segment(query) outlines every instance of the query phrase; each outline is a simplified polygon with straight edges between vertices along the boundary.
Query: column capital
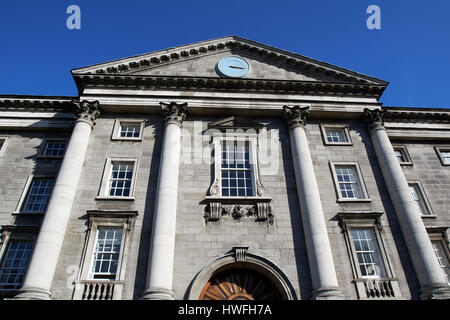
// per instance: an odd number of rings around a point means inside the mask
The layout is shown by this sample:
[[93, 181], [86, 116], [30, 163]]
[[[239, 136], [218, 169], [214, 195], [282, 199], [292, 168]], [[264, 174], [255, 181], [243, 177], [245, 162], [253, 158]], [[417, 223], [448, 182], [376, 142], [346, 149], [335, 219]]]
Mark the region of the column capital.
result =
[[165, 125], [172, 123], [179, 125], [181, 127], [183, 122], [186, 118], [187, 108], [187, 103], [177, 104], [179, 103], [172, 102], [168, 103], [160, 102], [163, 118]]
[[95, 124], [95, 120], [99, 117], [100, 113], [99, 101], [89, 101], [85, 100], [81, 101], [72, 100], [72, 102], [75, 106], [75, 110], [77, 117], [77, 121], [84, 121], [88, 123], [93, 127]]
[[287, 120], [288, 127], [291, 129], [295, 127], [300, 126], [304, 127], [306, 123], [306, 115], [310, 112], [308, 111], [310, 107], [311, 106], [298, 106], [298, 105], [290, 107], [284, 104], [283, 109], [283, 118]]
[[376, 109], [371, 110], [365, 107], [364, 112], [364, 120], [368, 128], [369, 132], [375, 129], [379, 129], [384, 128], [384, 124], [383, 117], [386, 112], [386, 110]]

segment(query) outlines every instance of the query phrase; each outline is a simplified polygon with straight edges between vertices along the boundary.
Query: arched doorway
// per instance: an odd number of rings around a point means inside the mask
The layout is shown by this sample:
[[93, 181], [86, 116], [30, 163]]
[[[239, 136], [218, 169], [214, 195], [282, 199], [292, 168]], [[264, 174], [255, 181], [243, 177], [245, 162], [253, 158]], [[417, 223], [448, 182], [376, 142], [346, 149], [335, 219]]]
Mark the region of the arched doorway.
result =
[[211, 278], [204, 287], [200, 295], [199, 300], [282, 300], [280, 293], [272, 282], [268, 278], [256, 271], [248, 269], [241, 269], [231, 268], [218, 273]]

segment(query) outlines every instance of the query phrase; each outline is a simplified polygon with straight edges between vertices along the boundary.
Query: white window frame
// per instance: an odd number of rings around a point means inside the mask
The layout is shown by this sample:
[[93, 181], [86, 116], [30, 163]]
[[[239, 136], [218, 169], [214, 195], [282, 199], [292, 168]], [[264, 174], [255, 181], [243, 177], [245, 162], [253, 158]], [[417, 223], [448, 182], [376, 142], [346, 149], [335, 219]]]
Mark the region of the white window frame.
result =
[[[145, 120], [141, 119], [136, 119], [117, 118], [115, 121], [111, 138], [111, 140], [115, 140], [120, 141], [120, 140], [129, 141], [142, 141], [143, 139], [143, 129], [144, 131]], [[122, 137], [120, 136], [121, 128], [121, 124], [123, 123], [127, 123], [140, 124], [140, 126], [139, 137]]]
[[[331, 161], [329, 162], [337, 195], [337, 202], [369, 202], [373, 200], [369, 196], [367, 190], [358, 162], [339, 162]], [[337, 176], [336, 171], [336, 166], [351, 166], [355, 167], [355, 168], [359, 182], [359, 186], [361, 190], [363, 198], [343, 198], [342, 194]]]
[[[108, 157], [105, 164], [104, 169], [103, 175], [98, 195], [96, 199], [99, 200], [117, 199], [126, 200], [134, 200], [135, 190], [135, 186], [138, 168], [139, 160], [138, 158], [134, 158]], [[130, 190], [130, 196], [109, 196], [109, 182], [111, 177], [112, 171], [112, 162], [128, 162], [133, 163], [133, 173], [131, 181]]]
[[402, 166], [412, 166], [413, 164], [413, 163], [410, 156], [408, 151], [405, 145], [393, 145], [394, 153], [396, 149], [401, 151], [403, 156], [405, 159], [405, 161], [399, 161], [399, 164]]
[[[328, 145], [352, 146], [352, 142], [351, 137], [349, 131], [349, 126], [344, 124], [320, 124], [321, 131], [323, 136], [324, 144]], [[328, 141], [327, 134], [327, 129], [338, 129], [343, 130], [345, 136], [347, 140], [346, 142], [332, 142]]]
[[[52, 175], [37, 175], [31, 174], [27, 179], [23, 190], [17, 206], [13, 214], [41, 214], [45, 213], [45, 210], [41, 211], [35, 211], [23, 210], [23, 208], [25, 204], [28, 197], [28, 195], [31, 189], [32, 184], [35, 179], [52, 179], [56, 182], [56, 177]], [[50, 193], [49, 197], [48, 202], [49, 200], [50, 202], [51, 195]], [[47, 205], [46, 208], [48, 207], [48, 203], [47, 201]]]
[[[39, 158], [46, 158], [55, 159], [59, 159], [63, 158], [65, 153], [67, 149], [68, 143], [68, 139], [44, 139], [42, 149], [40, 153]], [[47, 150], [47, 144], [52, 142], [58, 142], [65, 143], [65, 148], [63, 154], [60, 156], [45, 155], [45, 151]]]
[[450, 166], [450, 163], [445, 163], [443, 158], [441, 154], [441, 152], [450, 152], [450, 146], [435, 146], [434, 148], [438, 156], [440, 161], [443, 166]]
[[2, 146], [0, 150], [0, 157], [2, 157], [4, 153], [8, 143], [9, 139], [9, 137], [5, 136], [0, 136], [0, 140], [3, 140], [4, 141]]
[[[213, 136], [214, 153], [215, 169], [215, 176], [213, 185], [216, 185], [218, 188], [218, 196], [225, 198], [252, 198], [258, 196], [258, 185], [259, 177], [257, 157], [257, 138], [248, 136], [240, 135], [236, 135], [231, 137], [227, 136], [226, 137], [220, 136]], [[241, 197], [243, 196], [222, 196], [222, 170], [221, 166], [222, 160], [222, 144], [227, 141], [233, 141], [233, 143], [237, 141], [244, 142], [249, 142], [249, 146], [250, 150], [249, 152], [250, 156], [249, 160], [252, 168], [253, 182], [253, 196]]]
[[422, 203], [428, 213], [429, 214], [421, 214], [422, 219], [423, 218], [434, 218], [436, 217], [433, 211], [425, 191], [420, 181], [408, 181], [408, 185], [410, 188], [412, 184], [413, 185], [417, 186], [417, 190], [419, 193], [420, 200], [422, 200]]
[[[441, 234], [429, 234], [430, 240], [432, 242], [439, 242], [440, 244], [446, 259], [447, 259], [447, 268], [449, 268], [450, 262], [450, 252], [447, 241], [443, 238]], [[448, 275], [446, 276], [447, 284], [450, 285], [450, 276]], [[439, 262], [439, 263], [442, 269], [442, 265], [440, 261]], [[437, 254], [436, 257], [439, 260], [437, 257]], [[434, 245], [433, 248], [434, 250]]]

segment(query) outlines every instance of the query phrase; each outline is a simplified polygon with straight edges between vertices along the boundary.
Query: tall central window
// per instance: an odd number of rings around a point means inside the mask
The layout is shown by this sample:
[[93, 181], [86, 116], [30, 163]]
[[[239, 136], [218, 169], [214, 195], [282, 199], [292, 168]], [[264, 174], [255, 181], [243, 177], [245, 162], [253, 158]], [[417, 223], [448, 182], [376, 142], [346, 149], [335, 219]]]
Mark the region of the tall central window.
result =
[[97, 230], [97, 234], [90, 276], [91, 279], [108, 279], [115, 280], [117, 271], [122, 238], [122, 228], [100, 228]]
[[221, 184], [222, 196], [255, 196], [254, 187], [253, 165], [250, 160], [251, 158], [251, 150], [249, 141], [231, 140], [222, 140], [221, 161]]

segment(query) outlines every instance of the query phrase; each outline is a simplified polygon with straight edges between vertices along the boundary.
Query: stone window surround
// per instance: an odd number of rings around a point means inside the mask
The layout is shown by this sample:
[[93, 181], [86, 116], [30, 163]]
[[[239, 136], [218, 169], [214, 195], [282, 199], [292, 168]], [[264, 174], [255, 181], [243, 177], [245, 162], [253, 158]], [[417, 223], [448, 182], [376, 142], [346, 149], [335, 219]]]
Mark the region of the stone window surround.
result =
[[[337, 196], [337, 202], [370, 202], [373, 200], [369, 196], [367, 190], [360, 168], [359, 163], [355, 161], [350, 162], [336, 161], [329, 161], [330, 168], [331, 170]], [[339, 184], [336, 173], [335, 167], [336, 165], [341, 166], [339, 165], [346, 166], [354, 166], [356, 170], [358, 177], [361, 190], [363, 194], [363, 198], [357, 199], [351, 199], [343, 198], [340, 189]]]
[[[38, 156], [36, 157], [43, 159], [62, 159], [67, 149], [68, 143], [68, 139], [58, 138], [45, 138], [43, 141], [41, 149]], [[64, 152], [62, 156], [58, 156], [44, 155], [46, 148], [48, 142], [65, 142], [66, 144]]]
[[[39, 226], [29, 225], [3, 225], [1, 228], [2, 235], [1, 233], [0, 252], [0, 268], [3, 263], [4, 256], [10, 240], [23, 241], [36, 241], [39, 231]], [[4, 295], [8, 296], [13, 294], [18, 291], [15, 289], [0, 289], [0, 296]]]
[[[205, 217], [207, 221], [217, 221], [226, 212], [230, 213], [234, 217], [236, 213], [241, 216], [245, 215], [242, 210], [254, 210], [254, 214], [258, 221], [266, 221], [273, 222], [273, 209], [271, 203], [271, 197], [265, 196], [265, 189], [260, 180], [259, 175], [258, 156], [257, 158], [258, 151], [257, 134], [253, 133], [245, 133], [235, 133], [231, 136], [223, 136], [223, 133], [212, 133], [212, 142], [214, 146], [214, 177], [213, 182], [209, 189], [209, 194], [205, 198], [208, 204], [207, 211]], [[221, 145], [223, 140], [234, 140], [249, 141], [251, 157], [254, 161], [253, 165], [253, 169], [255, 192], [255, 196], [250, 197], [230, 196], [221, 196]], [[227, 204], [228, 207], [222, 206]]]
[[[96, 200], [135, 200], [134, 193], [135, 195], [135, 186], [139, 162], [139, 158], [135, 157], [136, 158], [128, 157], [108, 157], [105, 162], [101, 183], [98, 195], [97, 194]], [[130, 189], [130, 196], [109, 196], [109, 187], [108, 189], [109, 181], [111, 176], [112, 164], [113, 161], [128, 162], [133, 162], [133, 174]]]
[[[125, 283], [125, 278], [127, 262], [129, 256], [130, 244], [134, 229], [135, 218], [138, 214], [137, 211], [117, 210], [92, 210], [87, 211], [88, 225], [86, 238], [81, 260], [80, 266], [75, 284], [73, 300], [83, 300], [86, 286], [94, 285], [111, 284], [114, 286], [112, 300], [121, 300], [123, 287]], [[91, 269], [96, 241], [97, 231], [101, 227], [109, 227], [122, 228], [122, 239], [115, 280], [107, 279], [90, 279], [89, 276]]]
[[18, 204], [16, 208], [12, 213], [13, 215], [18, 214], [43, 214], [46, 212], [44, 211], [25, 211], [21, 209], [24, 205], [34, 179], [54, 179], [56, 183], [56, 177], [55, 175], [45, 174], [30, 174], [27, 179], [20, 198]]
[[3, 144], [0, 149], [0, 156], [1, 158], [3, 154], [7, 146], [7, 145], [9, 138], [10, 137], [4, 136], [0, 136], [0, 140], [3, 140]]
[[[320, 128], [322, 133], [323, 139], [325, 145], [350, 146], [352, 145], [352, 142], [351, 137], [349, 133], [349, 125], [345, 124], [320, 124]], [[347, 139], [347, 142], [329, 142], [327, 138], [326, 129], [329, 129], [327, 128], [334, 129], [343, 129]]]
[[[116, 118], [114, 124], [113, 131], [111, 136], [111, 140], [114, 141], [142, 141], [143, 139], [143, 133], [145, 121], [144, 119], [134, 118]], [[120, 137], [119, 135], [120, 133], [121, 123], [139, 123], [140, 125], [140, 130], [139, 137]]]
[[442, 151], [446, 151], [450, 152], [450, 146], [448, 145], [444, 146], [434, 146], [434, 148], [438, 156], [440, 161], [443, 166], [450, 166], [450, 163], [445, 163], [443, 160], [441, 153]]
[[421, 215], [422, 218], [436, 218], [436, 216], [433, 211], [426, 193], [420, 181], [416, 180], [408, 180], [407, 182], [409, 186], [410, 185], [412, 184], [417, 185], [419, 193], [429, 214], [425, 215]]
[[401, 145], [393, 144], [392, 146], [395, 152], [396, 149], [401, 149], [406, 160], [405, 162], [399, 162], [401, 166], [413, 166], [413, 163], [409, 153], [406, 146], [405, 145]]
[[347, 251], [351, 262], [352, 271], [354, 279], [353, 282], [355, 285], [359, 300], [360, 299], [375, 299], [368, 296], [363, 282], [369, 281], [373, 278], [363, 278], [359, 267], [356, 252], [351, 234], [351, 229], [356, 228], [370, 228], [374, 231], [384, 269], [386, 274], [386, 278], [377, 280], [389, 283], [393, 291], [394, 297], [386, 297], [386, 299], [401, 299], [401, 295], [398, 283], [398, 279], [396, 278], [390, 261], [388, 252], [382, 238], [383, 227], [381, 223], [381, 217], [385, 212], [346, 211], [344, 212], [338, 212], [336, 216], [337, 217], [345, 239]]

